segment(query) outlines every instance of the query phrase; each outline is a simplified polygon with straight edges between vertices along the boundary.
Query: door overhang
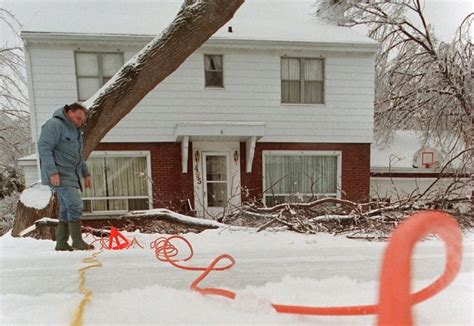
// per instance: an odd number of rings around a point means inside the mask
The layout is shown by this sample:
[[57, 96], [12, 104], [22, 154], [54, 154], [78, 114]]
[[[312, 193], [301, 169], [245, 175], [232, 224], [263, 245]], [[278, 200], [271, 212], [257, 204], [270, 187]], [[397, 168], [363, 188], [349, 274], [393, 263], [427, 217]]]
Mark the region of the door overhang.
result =
[[184, 121], [176, 123], [175, 131], [176, 141], [181, 142], [182, 160], [182, 173], [188, 173], [188, 156], [189, 142], [197, 141], [218, 142], [227, 142], [231, 141], [244, 142], [246, 145], [246, 172], [252, 172], [252, 165], [257, 141], [264, 136], [266, 123], [262, 122], [188, 122]]

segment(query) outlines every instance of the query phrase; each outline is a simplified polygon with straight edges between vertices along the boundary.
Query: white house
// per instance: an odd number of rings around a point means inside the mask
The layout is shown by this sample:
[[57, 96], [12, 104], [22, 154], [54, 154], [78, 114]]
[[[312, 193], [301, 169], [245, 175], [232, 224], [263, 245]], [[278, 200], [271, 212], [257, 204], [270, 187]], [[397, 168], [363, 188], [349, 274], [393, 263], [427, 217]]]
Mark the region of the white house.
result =
[[[369, 197], [370, 147], [373, 140], [374, 55], [379, 44], [347, 28], [323, 24], [314, 17], [313, 1], [284, 0], [280, 1], [247, 0], [232, 19], [141, 101], [134, 110], [109, 132], [88, 160], [95, 187], [83, 194], [86, 212], [90, 214], [107, 214], [152, 207], [167, 207], [184, 211], [195, 210], [198, 216], [217, 216], [227, 209], [242, 202], [261, 198], [269, 205], [286, 200], [304, 200], [326, 196], [365, 201]], [[127, 15], [114, 14], [100, 8], [75, 10], [65, 7], [70, 25], [61, 20], [45, 27], [41, 21], [21, 33], [25, 48], [32, 123], [33, 141], [37, 140], [42, 125], [57, 108], [78, 100], [87, 100], [129, 59], [144, 46], [172, 20], [179, 9], [180, 1], [154, 1], [145, 13], [131, 2], [129, 8], [116, 8]]]

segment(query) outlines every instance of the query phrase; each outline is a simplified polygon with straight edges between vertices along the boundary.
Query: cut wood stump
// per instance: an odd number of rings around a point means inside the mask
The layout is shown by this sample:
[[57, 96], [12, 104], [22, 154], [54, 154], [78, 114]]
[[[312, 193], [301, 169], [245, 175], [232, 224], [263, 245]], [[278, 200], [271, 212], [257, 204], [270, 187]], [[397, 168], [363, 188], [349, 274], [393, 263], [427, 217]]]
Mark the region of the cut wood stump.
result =
[[[36, 184], [23, 191], [18, 202], [16, 212], [14, 223], [11, 234], [15, 237], [19, 237], [21, 231], [33, 225], [39, 219], [46, 217], [58, 219], [59, 205], [56, 197], [48, 186]], [[48, 239], [55, 240], [55, 226], [45, 226], [35, 230], [27, 235], [28, 236], [39, 239]]]

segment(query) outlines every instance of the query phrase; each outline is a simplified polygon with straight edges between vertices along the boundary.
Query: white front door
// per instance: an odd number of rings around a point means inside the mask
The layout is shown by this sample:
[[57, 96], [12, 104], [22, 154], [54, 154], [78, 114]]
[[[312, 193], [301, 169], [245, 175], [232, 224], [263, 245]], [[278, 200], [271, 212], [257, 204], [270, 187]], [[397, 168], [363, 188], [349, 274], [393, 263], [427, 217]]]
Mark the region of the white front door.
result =
[[192, 156], [193, 170], [194, 206], [198, 217], [217, 219], [241, 206], [240, 165], [240, 155], [239, 142], [192, 142], [193, 152]]
[[202, 159], [203, 167], [202, 165], [203, 177], [203, 196], [205, 215], [214, 218], [222, 216], [226, 207], [228, 207], [230, 196], [230, 191], [229, 154], [224, 152], [203, 152]]

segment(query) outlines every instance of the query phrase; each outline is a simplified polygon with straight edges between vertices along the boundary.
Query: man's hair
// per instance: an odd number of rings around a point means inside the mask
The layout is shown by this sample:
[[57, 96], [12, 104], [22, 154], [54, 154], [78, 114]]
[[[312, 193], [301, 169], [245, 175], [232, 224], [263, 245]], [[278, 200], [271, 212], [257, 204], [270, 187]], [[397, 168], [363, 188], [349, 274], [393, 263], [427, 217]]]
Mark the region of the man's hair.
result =
[[64, 109], [66, 113], [70, 111], [72, 112], [76, 112], [78, 110], [82, 110], [86, 115], [88, 112], [88, 111], [83, 105], [78, 102], [76, 102], [69, 105], [66, 105]]

